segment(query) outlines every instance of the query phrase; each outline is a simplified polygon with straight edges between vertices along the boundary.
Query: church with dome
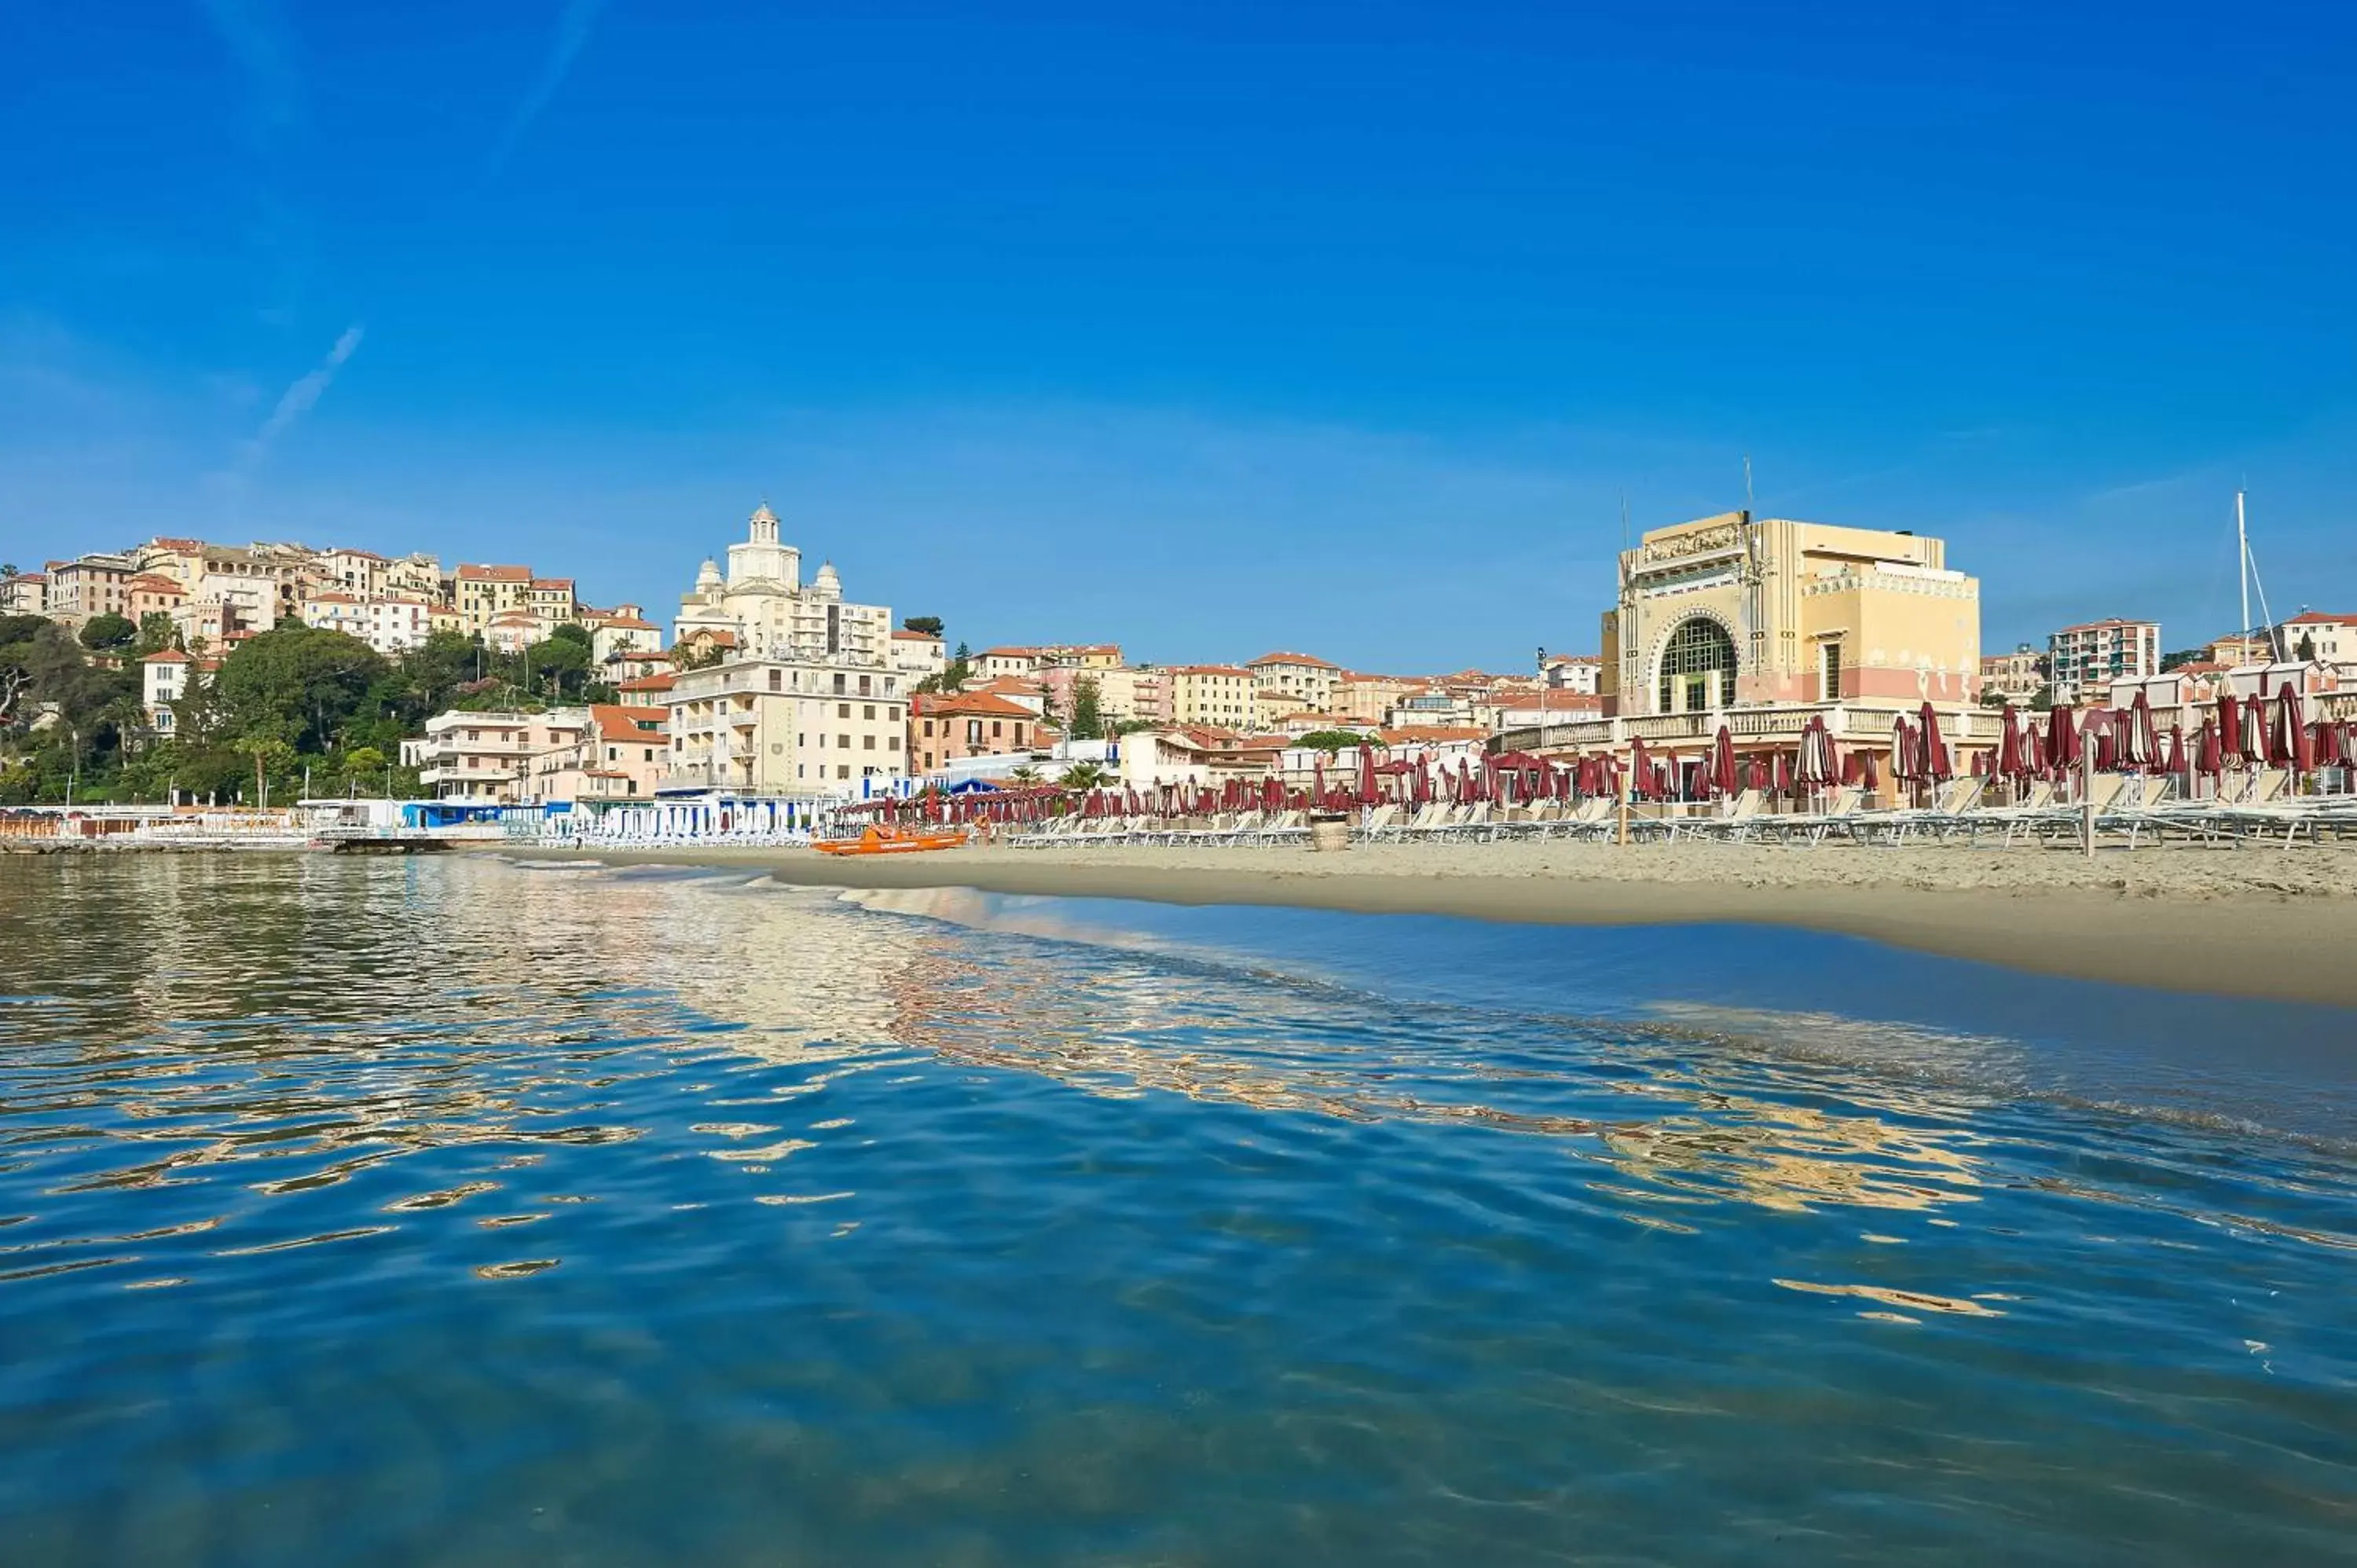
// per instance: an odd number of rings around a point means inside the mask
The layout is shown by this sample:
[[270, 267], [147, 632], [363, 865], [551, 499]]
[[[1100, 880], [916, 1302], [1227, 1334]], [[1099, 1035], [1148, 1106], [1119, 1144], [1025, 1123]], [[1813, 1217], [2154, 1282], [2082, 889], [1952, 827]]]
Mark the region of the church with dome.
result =
[[809, 584], [801, 582], [801, 550], [781, 541], [780, 518], [765, 502], [751, 513], [746, 541], [728, 546], [725, 575], [717, 560], [705, 559], [692, 590], [682, 596], [673, 641], [683, 648], [698, 643], [717, 644], [739, 658], [783, 660], [882, 668], [889, 658], [891, 618], [888, 607], [845, 603], [840, 577], [832, 563], [823, 563]]

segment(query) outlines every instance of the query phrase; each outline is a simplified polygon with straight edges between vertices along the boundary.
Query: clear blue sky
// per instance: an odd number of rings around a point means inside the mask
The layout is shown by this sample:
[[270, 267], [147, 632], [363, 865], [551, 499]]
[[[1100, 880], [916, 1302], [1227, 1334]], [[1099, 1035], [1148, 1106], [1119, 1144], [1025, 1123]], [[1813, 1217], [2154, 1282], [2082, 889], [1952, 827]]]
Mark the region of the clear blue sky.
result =
[[124, 4], [11, 8], [0, 45], [0, 553], [25, 562], [175, 531], [524, 561], [661, 613], [766, 495], [810, 558], [834, 557], [853, 596], [942, 616], [972, 640], [1121, 638], [1145, 658], [1247, 657], [1277, 645], [1382, 667], [1521, 666], [1533, 645], [1592, 650], [1625, 491], [1638, 528], [1738, 504], [1749, 451], [1761, 511], [1944, 533], [1953, 564], [1982, 576], [1991, 647], [2100, 613], [2158, 614], [2173, 646], [2232, 622], [2231, 491], [2244, 476], [2275, 603], [2357, 608], [2356, 6], [2327, 5], [726, 5], [702, 1]]

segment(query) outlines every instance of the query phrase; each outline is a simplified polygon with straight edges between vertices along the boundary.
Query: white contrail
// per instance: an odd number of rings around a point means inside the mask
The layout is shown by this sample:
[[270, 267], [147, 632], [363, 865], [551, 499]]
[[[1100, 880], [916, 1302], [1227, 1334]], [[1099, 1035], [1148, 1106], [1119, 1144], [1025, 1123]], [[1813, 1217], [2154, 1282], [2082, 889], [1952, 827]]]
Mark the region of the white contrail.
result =
[[317, 405], [331, 383], [339, 369], [353, 355], [361, 341], [364, 328], [356, 323], [339, 335], [320, 365], [288, 385], [257, 435], [246, 445], [247, 467], [258, 462], [285, 432]]
[[493, 153], [486, 171], [494, 177], [503, 168], [526, 131], [548, 105], [561, 87], [585, 44], [604, 0], [567, 0], [559, 20], [555, 41], [539, 76]]

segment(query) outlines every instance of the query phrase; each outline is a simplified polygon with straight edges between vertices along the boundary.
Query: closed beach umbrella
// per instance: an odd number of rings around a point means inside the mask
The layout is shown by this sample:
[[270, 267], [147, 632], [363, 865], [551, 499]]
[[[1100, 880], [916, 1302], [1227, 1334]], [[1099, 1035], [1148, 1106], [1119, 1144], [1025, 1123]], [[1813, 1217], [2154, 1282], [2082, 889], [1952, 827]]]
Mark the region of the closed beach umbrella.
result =
[[1781, 749], [1774, 754], [1771, 787], [1779, 794], [1789, 791], [1792, 786], [1792, 770], [1788, 762], [1788, 755]]
[[2082, 739], [2071, 709], [2059, 706], [2050, 709], [2047, 742], [2047, 761], [2049, 768], [2058, 772], [2066, 771], [2077, 763], [2081, 756]]
[[1632, 777], [1634, 791], [1639, 799], [1651, 798], [1653, 772], [1642, 736], [1631, 738], [1629, 764]]
[[2276, 765], [2291, 768], [2297, 773], [2311, 772], [2316, 766], [2311, 736], [2305, 722], [2298, 693], [2293, 686], [2287, 684], [2279, 689], [2276, 726], [2282, 745]]
[[1997, 757], [1997, 771], [2007, 778], [2018, 778], [2027, 770], [2023, 765], [2023, 738], [2019, 729], [2018, 716], [2012, 704], [2008, 702], [2002, 710], [2000, 717], [2000, 744]]
[[2139, 688], [2121, 725], [2120, 758], [2123, 766], [2138, 770], [2151, 768], [2158, 761], [2158, 748], [2154, 717], [2146, 691]]
[[2248, 699], [2242, 703], [2240, 714], [2240, 731], [2236, 748], [2246, 762], [2254, 766], [2263, 765], [2267, 757], [2266, 725], [2263, 699]]
[[2222, 759], [2235, 753], [2242, 732], [2237, 699], [2230, 693], [2222, 693], [2218, 699], [2216, 722], [2222, 750]]
[[1903, 717], [1894, 722], [1892, 740], [1892, 759], [1890, 769], [1894, 780], [1913, 781], [1922, 777], [1917, 734]]
[[1859, 781], [1868, 792], [1879, 790], [1879, 781], [1875, 756], [1871, 751], [1863, 754]]
[[1718, 727], [1714, 744], [1709, 772], [1710, 787], [1721, 796], [1736, 794], [1739, 787], [1736, 759], [1729, 729], [1725, 724]]
[[1953, 760], [1940, 731], [1937, 716], [1931, 703], [1927, 701], [1921, 708], [1919, 738], [1923, 776], [1930, 781], [1943, 781], [1954, 777]]

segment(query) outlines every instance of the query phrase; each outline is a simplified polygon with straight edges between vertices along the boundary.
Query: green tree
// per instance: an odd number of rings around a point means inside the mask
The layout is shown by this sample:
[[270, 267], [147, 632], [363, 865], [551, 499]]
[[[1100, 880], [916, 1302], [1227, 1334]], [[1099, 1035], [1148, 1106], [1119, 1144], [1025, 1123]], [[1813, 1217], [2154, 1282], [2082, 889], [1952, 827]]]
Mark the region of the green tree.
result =
[[284, 773], [298, 757], [296, 747], [279, 736], [265, 733], [243, 736], [233, 744], [233, 749], [251, 757], [254, 770], [255, 790], [254, 804], [266, 807], [268, 800], [268, 776], [273, 773]]
[[1013, 769], [1007, 777], [1007, 781], [1019, 787], [1028, 787], [1041, 783], [1041, 776], [1036, 768], [1025, 764]]
[[341, 740], [341, 732], [387, 671], [386, 661], [364, 644], [342, 633], [288, 623], [246, 640], [223, 661], [216, 681], [232, 730], [242, 736], [268, 732], [286, 736], [299, 752], [324, 753]]
[[691, 647], [677, 648], [673, 651], [673, 660], [676, 667], [683, 671], [696, 671], [716, 666], [725, 660], [725, 650], [716, 644], [705, 642]]
[[1344, 749], [1356, 747], [1367, 738], [1360, 733], [1338, 728], [1310, 732], [1298, 737], [1294, 744], [1298, 746], [1314, 747], [1331, 755]]
[[2297, 648], [2297, 656], [2301, 661], [2313, 662], [2317, 658], [2317, 650], [2312, 633], [2303, 631]]
[[139, 628], [128, 618], [117, 613], [108, 612], [91, 618], [81, 628], [79, 639], [84, 648], [93, 650], [113, 650], [131, 645], [139, 636]]
[[1082, 791], [1102, 788], [1109, 781], [1110, 776], [1101, 765], [1087, 760], [1072, 764], [1060, 777], [1059, 782], [1063, 789]]
[[170, 615], [162, 611], [151, 611], [139, 618], [137, 642], [133, 651], [141, 659], [176, 645], [178, 634]]
[[[548, 693], [553, 700], [561, 700], [569, 693], [577, 696], [587, 682], [593, 661], [587, 634], [576, 627], [564, 627], [547, 639], [527, 647], [521, 657], [521, 684], [527, 692]], [[568, 631], [576, 634], [571, 638], [564, 634]]]
[[942, 636], [944, 624], [942, 618], [930, 616], [905, 617], [902, 625], [905, 629], [938, 639]]
[[1073, 739], [1096, 739], [1103, 736], [1103, 724], [1099, 681], [1093, 676], [1082, 675], [1076, 678], [1072, 687], [1071, 720], [1067, 732]]

